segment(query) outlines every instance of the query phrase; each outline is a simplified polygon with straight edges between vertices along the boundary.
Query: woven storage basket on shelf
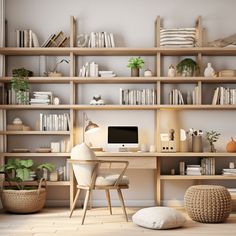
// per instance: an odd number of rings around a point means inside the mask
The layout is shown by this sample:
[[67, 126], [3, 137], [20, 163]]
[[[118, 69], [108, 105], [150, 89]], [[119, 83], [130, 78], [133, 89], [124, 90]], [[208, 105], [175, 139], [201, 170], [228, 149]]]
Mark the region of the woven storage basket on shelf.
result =
[[40, 181], [38, 189], [32, 190], [19, 190], [3, 189], [1, 192], [1, 197], [3, 208], [7, 211], [14, 213], [31, 213], [36, 212], [42, 209], [45, 203], [46, 197], [46, 185], [45, 183], [45, 188], [42, 188], [42, 181]]
[[218, 223], [223, 222], [229, 217], [231, 210], [231, 198], [230, 194], [226, 188], [222, 186], [214, 185], [198, 185], [189, 187], [185, 193], [184, 200], [185, 208], [188, 214], [192, 220], [204, 223]]

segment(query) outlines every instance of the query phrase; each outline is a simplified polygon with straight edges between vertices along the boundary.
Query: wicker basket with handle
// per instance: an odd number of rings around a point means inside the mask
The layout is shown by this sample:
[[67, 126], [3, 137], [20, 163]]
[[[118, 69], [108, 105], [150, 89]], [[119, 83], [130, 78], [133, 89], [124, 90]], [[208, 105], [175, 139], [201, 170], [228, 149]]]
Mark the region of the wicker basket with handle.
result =
[[[1, 192], [1, 197], [3, 208], [7, 211], [14, 213], [32, 213], [40, 211], [44, 206], [46, 199], [46, 181], [42, 178], [39, 183], [38, 189], [32, 190], [22, 190], [2, 189]], [[42, 184], [44, 182], [45, 182], [45, 186], [43, 189]]]

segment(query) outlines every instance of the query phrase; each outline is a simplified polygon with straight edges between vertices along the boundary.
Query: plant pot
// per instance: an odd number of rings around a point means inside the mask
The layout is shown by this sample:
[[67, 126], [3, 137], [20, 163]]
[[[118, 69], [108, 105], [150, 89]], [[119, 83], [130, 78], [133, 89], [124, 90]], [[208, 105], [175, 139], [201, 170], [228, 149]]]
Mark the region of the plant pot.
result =
[[44, 206], [46, 199], [46, 180], [45, 183], [45, 188], [41, 187], [42, 183], [42, 179], [39, 184], [39, 185], [38, 189], [32, 190], [19, 190], [5, 189], [1, 190], [1, 199], [3, 207], [6, 211], [14, 213], [32, 213], [40, 211]]
[[192, 139], [192, 152], [203, 152], [202, 136], [193, 136]]
[[139, 68], [131, 68], [131, 77], [139, 77]]

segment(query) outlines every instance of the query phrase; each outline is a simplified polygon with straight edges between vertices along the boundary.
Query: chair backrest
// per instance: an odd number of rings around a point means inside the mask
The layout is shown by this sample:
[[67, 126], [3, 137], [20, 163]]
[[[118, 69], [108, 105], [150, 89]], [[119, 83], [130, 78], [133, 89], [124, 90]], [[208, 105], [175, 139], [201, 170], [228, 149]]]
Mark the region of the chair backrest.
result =
[[[83, 186], [87, 186], [90, 184], [91, 180], [92, 173], [95, 166], [95, 164], [90, 163], [88, 164], [73, 164], [73, 170], [78, 184]], [[84, 143], [77, 145], [76, 146], [72, 148], [71, 155], [71, 159], [74, 160], [96, 160], [96, 156], [94, 152]]]

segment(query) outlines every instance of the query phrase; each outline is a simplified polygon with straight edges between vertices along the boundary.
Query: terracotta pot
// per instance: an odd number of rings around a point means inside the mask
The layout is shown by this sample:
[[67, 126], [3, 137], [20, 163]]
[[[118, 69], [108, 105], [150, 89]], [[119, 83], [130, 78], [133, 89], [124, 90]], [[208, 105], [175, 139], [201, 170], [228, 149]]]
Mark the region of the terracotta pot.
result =
[[131, 68], [131, 77], [139, 77], [139, 68]]

